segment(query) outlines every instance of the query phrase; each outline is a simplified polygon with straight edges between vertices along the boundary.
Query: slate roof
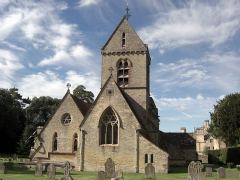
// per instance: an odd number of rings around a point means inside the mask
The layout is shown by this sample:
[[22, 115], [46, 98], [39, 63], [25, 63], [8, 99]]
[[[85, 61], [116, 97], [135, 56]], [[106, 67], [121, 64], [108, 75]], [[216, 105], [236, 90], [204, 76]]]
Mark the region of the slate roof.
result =
[[87, 103], [82, 100], [71, 94], [72, 97], [78, 108], [81, 112], [83, 115], [84, 116], [85, 116], [91, 106], [91, 104]]

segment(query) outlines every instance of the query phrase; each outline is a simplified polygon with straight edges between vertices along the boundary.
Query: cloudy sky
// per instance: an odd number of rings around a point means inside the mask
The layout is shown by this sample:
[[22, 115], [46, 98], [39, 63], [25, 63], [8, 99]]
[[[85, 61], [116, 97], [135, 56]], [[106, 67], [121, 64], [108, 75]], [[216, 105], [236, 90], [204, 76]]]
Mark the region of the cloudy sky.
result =
[[[160, 129], [164, 131], [179, 131], [179, 127], [187, 127], [188, 131], [192, 131], [196, 127], [200, 126], [204, 120], [209, 119], [209, 112], [211, 112], [216, 101], [222, 98], [227, 94], [240, 91], [240, 0], [210, 0], [203, 1], [191, 0], [128, 0], [132, 16], [129, 20], [144, 42], [149, 45], [152, 59], [151, 70], [151, 92], [159, 109], [161, 122]], [[18, 87], [24, 97], [49, 96], [61, 98], [66, 93], [66, 85], [69, 81], [73, 88], [82, 83], [97, 96], [100, 86], [100, 68], [101, 62], [100, 49], [121, 19], [125, 12], [126, 0], [0, 0], [0, 88]]]

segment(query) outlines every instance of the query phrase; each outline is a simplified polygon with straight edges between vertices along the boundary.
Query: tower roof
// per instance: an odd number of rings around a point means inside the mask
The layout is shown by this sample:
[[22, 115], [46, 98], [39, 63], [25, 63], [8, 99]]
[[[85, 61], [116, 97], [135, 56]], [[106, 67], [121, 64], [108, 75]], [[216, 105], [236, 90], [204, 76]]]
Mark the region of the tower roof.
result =
[[[125, 52], [138, 52], [143, 53], [148, 51], [147, 45], [145, 45], [133, 28], [130, 24], [128, 20], [128, 16], [126, 15], [124, 15], [122, 19], [105, 44], [102, 48], [102, 54], [114, 53]], [[125, 38], [125, 42], [126, 46], [124, 48], [122, 45], [122, 36], [124, 32], [126, 36]]]

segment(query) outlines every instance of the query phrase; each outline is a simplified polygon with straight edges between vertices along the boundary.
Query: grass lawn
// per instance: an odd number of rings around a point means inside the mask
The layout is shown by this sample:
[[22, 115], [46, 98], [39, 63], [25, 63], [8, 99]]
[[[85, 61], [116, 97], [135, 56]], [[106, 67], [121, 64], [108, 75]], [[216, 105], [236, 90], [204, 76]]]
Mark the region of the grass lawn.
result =
[[[46, 180], [47, 178], [45, 173], [42, 177], [35, 177], [34, 175], [34, 171], [32, 170], [28, 170], [24, 171], [8, 171], [7, 174], [0, 174], [0, 178], [3, 178], [3, 180]], [[180, 169], [181, 170], [177, 169], [167, 174], [156, 174], [156, 179], [159, 180], [187, 180], [187, 174], [185, 168], [184, 170]], [[81, 172], [73, 171], [71, 174], [74, 180], [96, 180], [97, 178], [97, 173], [95, 172]], [[138, 173], [140, 174], [132, 173], [128, 173], [124, 174], [124, 180], [144, 180], [144, 174]], [[227, 169], [227, 174], [232, 177], [227, 177], [226, 180], [238, 180], [238, 178], [236, 177], [239, 172], [238, 173], [236, 169]], [[218, 173], [214, 172], [213, 177], [208, 177], [205, 179], [210, 180], [217, 180], [217, 174]], [[56, 175], [56, 179], [60, 180], [63, 175], [63, 173], [58, 171]]]

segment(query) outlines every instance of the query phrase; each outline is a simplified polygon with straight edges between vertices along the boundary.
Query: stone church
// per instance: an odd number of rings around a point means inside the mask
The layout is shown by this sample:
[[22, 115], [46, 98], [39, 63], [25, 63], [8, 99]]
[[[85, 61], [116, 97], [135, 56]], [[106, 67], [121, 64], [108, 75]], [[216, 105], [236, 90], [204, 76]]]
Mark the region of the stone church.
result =
[[[150, 94], [150, 69], [151, 59], [148, 47], [140, 38], [129, 23], [127, 16], [124, 16], [110, 37], [101, 49], [102, 58], [101, 83], [101, 90], [94, 103], [90, 105], [75, 97], [68, 90], [55, 113], [47, 122], [45, 126], [38, 128], [34, 146], [31, 151], [30, 159], [45, 162], [62, 163], [68, 160], [76, 170], [87, 171], [95, 171], [104, 170], [106, 161], [112, 161], [115, 165], [115, 169], [119, 169], [125, 172], [143, 172], [147, 163], [152, 163], [155, 167], [156, 172], [163, 173], [167, 173], [169, 165], [181, 162], [185, 163], [188, 158], [193, 159], [194, 157], [192, 138], [185, 134], [180, 134], [185, 138], [174, 140], [172, 137], [176, 138], [176, 134], [164, 133], [159, 130], [159, 125], [158, 110]], [[184, 147], [180, 145], [184, 142]]]

